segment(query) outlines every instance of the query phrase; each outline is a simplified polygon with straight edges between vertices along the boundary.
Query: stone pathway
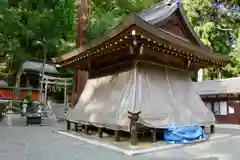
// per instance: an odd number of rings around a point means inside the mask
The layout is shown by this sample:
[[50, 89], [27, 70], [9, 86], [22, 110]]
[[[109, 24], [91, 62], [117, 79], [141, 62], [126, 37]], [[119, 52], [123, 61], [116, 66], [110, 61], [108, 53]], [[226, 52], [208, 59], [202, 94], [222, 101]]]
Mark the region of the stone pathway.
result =
[[236, 130], [240, 129], [240, 125], [230, 124], [216, 124], [215, 126], [216, 128], [229, 129], [238, 129]]
[[152, 157], [156, 158], [157, 156], [159, 159], [166, 158], [174, 158], [177, 160], [206, 160], [210, 159], [214, 160], [238, 160], [239, 158], [239, 152], [240, 136], [233, 136], [233, 137], [216, 141], [214, 142], [203, 143], [195, 145], [187, 146], [181, 148], [152, 153], [145, 155], [145, 156], [150, 158]]
[[[146, 157], [136, 157], [128, 156], [97, 146], [93, 145], [65, 136], [53, 132], [53, 129], [56, 129], [62, 127], [61, 125], [57, 125], [53, 127], [47, 126], [15, 126], [11, 127], [5, 126], [0, 126], [0, 160], [104, 160], [108, 159], [117, 160], [146, 160]], [[156, 158], [149, 158], [154, 160]]]
[[211, 142], [207, 142], [170, 149], [154, 152], [148, 154], [137, 156], [129, 156], [119, 153], [75, 139], [55, 133], [52, 130], [63, 129], [63, 124], [56, 124], [54, 118], [45, 120], [46, 126], [24, 126], [24, 118], [17, 122], [17, 115], [14, 124], [16, 125], [10, 127], [0, 123], [0, 160], [104, 160], [108, 159], [119, 160], [144, 160], [148, 159], [157, 160], [218, 160], [239, 160], [240, 133], [238, 129], [226, 129], [217, 127], [215, 132], [228, 133], [232, 134], [232, 136]]
[[98, 146], [114, 151], [122, 153], [128, 155], [132, 156], [137, 155], [141, 155], [153, 152], [167, 150], [178, 148], [180, 148], [187, 145], [196, 145], [199, 143], [206, 143], [224, 139], [232, 137], [232, 135], [231, 134], [227, 134], [219, 133], [221, 134], [216, 133], [211, 135], [207, 141], [203, 141], [199, 142], [184, 144], [167, 144], [163, 142], [165, 141], [158, 141], [157, 143], [145, 142], [139, 142], [137, 146], [133, 146], [135, 147], [129, 145], [129, 139], [122, 139], [121, 142], [114, 142], [113, 137], [106, 136], [102, 136], [104, 137], [100, 139], [97, 138], [97, 134], [86, 135], [82, 132], [77, 132], [79, 133], [73, 132], [75, 131], [70, 132], [59, 130], [54, 131], [62, 135], [63, 135], [82, 141], [86, 142], [90, 144]]

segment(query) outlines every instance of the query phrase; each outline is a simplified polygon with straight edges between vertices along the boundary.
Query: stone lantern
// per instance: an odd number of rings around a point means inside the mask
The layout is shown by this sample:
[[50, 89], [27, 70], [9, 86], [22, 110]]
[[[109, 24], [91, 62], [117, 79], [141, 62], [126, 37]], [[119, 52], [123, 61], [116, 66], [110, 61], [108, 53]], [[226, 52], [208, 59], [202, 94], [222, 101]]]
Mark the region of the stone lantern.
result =
[[6, 108], [7, 109], [6, 114], [6, 119], [7, 125], [12, 126], [12, 115], [14, 112], [12, 110], [12, 102], [11, 100], [9, 104]]
[[22, 109], [22, 113], [25, 115], [27, 111], [28, 103], [29, 102], [25, 99], [23, 100]]

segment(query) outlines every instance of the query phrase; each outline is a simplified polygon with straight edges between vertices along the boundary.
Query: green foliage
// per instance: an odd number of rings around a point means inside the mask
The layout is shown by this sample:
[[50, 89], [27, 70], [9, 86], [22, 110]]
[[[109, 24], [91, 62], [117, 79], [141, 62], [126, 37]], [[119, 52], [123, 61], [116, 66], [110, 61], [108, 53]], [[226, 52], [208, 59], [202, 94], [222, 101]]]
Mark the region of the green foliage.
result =
[[221, 10], [216, 7], [211, 0], [201, 0], [203, 1], [195, 0], [185, 0], [184, 3], [184, 8], [190, 21], [192, 25], [204, 44], [210, 48], [214, 52], [222, 54], [228, 54], [232, 51], [231, 43], [234, 38], [232, 34], [234, 29], [234, 28], [231, 27], [234, 25], [231, 19], [229, 19], [233, 17], [229, 17], [227, 13], [222, 13]]
[[[33, 58], [42, 59], [46, 51], [48, 59], [57, 56], [70, 50], [75, 47], [74, 43], [76, 35], [76, 10], [78, 5], [76, 0], [9, 0], [7, 5], [5, 0], [0, 3], [0, 53], [12, 57], [12, 68], [8, 75], [16, 76], [16, 72], [23, 61]], [[186, 14], [196, 32], [204, 44], [214, 52], [222, 54], [228, 54], [232, 56], [232, 60], [230, 64], [221, 69], [222, 75], [226, 77], [239, 75], [239, 40], [237, 41], [240, 23], [239, 0], [217, 0], [214, 4], [212, 0], [182, 0]], [[147, 8], [160, 1], [159, 0], [90, 0], [90, 9], [88, 25], [85, 31], [85, 44], [102, 35], [112, 27], [118, 24], [127, 16], [133, 13], [137, 13]], [[212, 78], [216, 75], [212, 69], [207, 69], [205, 73], [208, 79]], [[236, 48], [232, 47], [232, 43], [236, 43]], [[191, 75], [196, 78], [196, 73]], [[222, 5], [219, 6], [220, 1]]]
[[[12, 100], [12, 104], [13, 108], [12, 107], [13, 112], [17, 113], [21, 113], [22, 109], [21, 106], [21, 102], [20, 102], [17, 100]], [[9, 103], [8, 102], [8, 104], [9, 104]]]
[[1, 0], [0, 3], [0, 14], [2, 12], [7, 8], [8, 4], [8, 0]]
[[230, 53], [230, 55], [232, 58], [231, 62], [228, 64], [227, 65], [225, 68], [225, 70], [228, 72], [225, 74], [229, 74], [229, 76], [240, 76], [240, 26], [238, 30], [238, 38], [236, 42], [236, 46], [232, 53]]
[[[236, 52], [232, 45], [236, 40], [237, 35], [239, 31], [237, 30], [240, 25], [240, 21], [239, 2], [233, 1], [229, 1], [225, 0], [217, 1], [207, 0], [183, 0], [185, 12], [193, 27], [196, 32], [201, 39], [203, 43], [215, 53], [231, 55], [233, 51], [235, 54]], [[224, 77], [237, 76], [236, 72], [240, 69], [232, 67], [230, 70], [229, 65], [220, 69], [221, 72]], [[210, 68], [207, 70], [205, 70], [205, 79], [213, 79], [217, 77], [216, 71]], [[240, 63], [233, 57], [231, 63]]]
[[[239, 72], [238, 66], [239, 62], [234, 56], [238, 53], [232, 46], [236, 39], [238, 32], [237, 28], [240, 26], [240, 21], [239, 2], [234, 0], [230, 1], [224, 0], [219, 1], [205, 0], [183, 0], [184, 9], [188, 18], [194, 29], [204, 44], [215, 53], [223, 54], [232, 55], [232, 60], [230, 64], [235, 64], [229, 67], [229, 65], [220, 69], [221, 72], [224, 77], [237, 76]], [[100, 36], [104, 34], [108, 30], [112, 27], [115, 26], [121, 22], [123, 18], [132, 13], [137, 13], [159, 1], [153, 0], [132, 0], [134, 1], [127, 0], [105, 1], [103, 2], [99, 0], [91, 0], [91, 9], [89, 21], [89, 24], [86, 31], [86, 38], [85, 36], [87, 42]], [[207, 79], [214, 79], [218, 77], [218, 72], [211, 68], [204, 70], [206, 80]], [[192, 73], [191, 77], [196, 80], [196, 73]]]
[[64, 100], [64, 88], [60, 88], [62, 89], [60, 90], [59, 91], [54, 93], [53, 98], [53, 99], [59, 101], [57, 102], [62, 102], [63, 104]]
[[32, 95], [31, 94], [28, 94], [24, 95], [24, 100], [25, 98], [28, 102], [28, 103], [27, 106], [28, 104], [27, 109], [27, 113], [33, 113], [37, 112], [37, 107], [33, 104]]
[[32, 106], [33, 103], [32, 96], [31, 94], [28, 94], [24, 95], [24, 100], [25, 98], [28, 102], [28, 106]]
[[47, 58], [49, 59], [67, 51], [71, 50], [74, 46], [72, 44], [75, 38], [75, 7], [74, 0], [33, 0], [29, 1], [25, 0], [12, 0], [8, 7], [0, 15], [0, 53], [12, 57], [12, 72], [17, 72], [22, 62], [33, 58], [42, 59], [45, 52], [47, 53]]
[[104, 1], [100, 0], [90, 0], [91, 4], [90, 9], [88, 27], [87, 25], [85, 41], [88, 42], [100, 36], [101, 36], [111, 28], [117, 25], [127, 16], [133, 13], [138, 13], [144, 9], [145, 9], [149, 7], [158, 2], [160, 1], [158, 0], [115, 0], [117, 1], [107, 0]]

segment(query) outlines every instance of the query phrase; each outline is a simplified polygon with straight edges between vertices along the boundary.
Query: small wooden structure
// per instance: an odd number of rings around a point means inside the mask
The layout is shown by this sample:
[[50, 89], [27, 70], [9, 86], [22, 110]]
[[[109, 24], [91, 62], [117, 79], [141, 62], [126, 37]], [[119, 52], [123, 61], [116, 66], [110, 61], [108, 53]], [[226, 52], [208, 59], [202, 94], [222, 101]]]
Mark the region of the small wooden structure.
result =
[[227, 124], [240, 124], [240, 79], [239, 77], [235, 77], [233, 78], [214, 80], [207, 80], [200, 82], [195, 82], [194, 84], [196, 89], [199, 93], [202, 99], [205, 103], [209, 110], [213, 112], [218, 123]]
[[[43, 63], [40, 61], [27, 61], [23, 63], [21, 68], [19, 72], [20, 78], [19, 84], [16, 86], [20, 86], [20, 90], [22, 88], [29, 88], [25, 90], [32, 90], [32, 93], [28, 93], [31, 94], [35, 97], [36, 93], [38, 96], [38, 98], [34, 98], [34, 100], [43, 100], [44, 102], [47, 100], [47, 96], [51, 97], [51, 96], [56, 89], [54, 89], [60, 86], [65, 88], [64, 97], [65, 95], [65, 99], [67, 102], [67, 86], [72, 85], [68, 82], [72, 80], [72, 75], [59, 73], [55, 65], [56, 64], [49, 63], [45, 64], [44, 67], [43, 83], [43, 87], [42, 96], [40, 92], [41, 79], [42, 75], [41, 73], [43, 69]], [[25, 94], [25, 92], [21, 92], [21, 94]]]
[[[162, 2], [136, 15], [132, 15], [122, 21], [122, 23], [108, 32], [108, 34], [90, 43], [53, 60], [61, 66], [88, 71], [89, 75], [89, 79], [75, 109], [68, 111], [66, 127], [68, 131], [71, 127], [72, 122], [77, 132], [80, 126], [86, 134], [93, 127], [98, 127], [98, 136], [102, 137], [103, 130], [110, 130], [114, 131], [115, 141], [120, 141], [120, 136], [123, 132], [127, 132], [131, 134], [131, 144], [136, 145], [138, 141], [138, 135], [146, 132], [151, 133], [152, 138], [152, 142], [156, 142], [156, 135], [162, 129], [167, 128], [173, 124], [177, 126], [194, 125], [210, 125], [213, 132], [214, 118], [212, 113], [208, 111], [194, 89], [188, 75], [190, 71], [194, 71], [200, 68], [211, 66], [219, 67], [227, 61], [228, 57], [211, 53], [202, 43], [191, 27], [187, 19], [179, 2], [175, 2], [166, 4]], [[185, 114], [185, 110], [189, 111]], [[201, 119], [199, 123], [197, 120]]]
[[[40, 74], [42, 70], [43, 65], [41, 61], [25, 61], [22, 65], [22, 66], [19, 72], [20, 76], [20, 81], [18, 86], [23, 87], [27, 87], [40, 88], [40, 78], [41, 80]], [[44, 70], [46, 75], [55, 76], [59, 76], [60, 74], [57, 70], [54, 64], [51, 64], [47, 63], [46, 65], [45, 63]]]

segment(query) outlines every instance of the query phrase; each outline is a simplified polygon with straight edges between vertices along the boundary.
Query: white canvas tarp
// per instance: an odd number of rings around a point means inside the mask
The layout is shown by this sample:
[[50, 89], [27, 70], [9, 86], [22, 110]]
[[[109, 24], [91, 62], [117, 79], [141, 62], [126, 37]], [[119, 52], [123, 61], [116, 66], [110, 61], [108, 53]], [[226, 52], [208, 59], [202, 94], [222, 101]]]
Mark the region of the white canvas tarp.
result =
[[115, 130], [119, 129], [129, 131], [129, 116], [128, 111], [133, 112], [141, 111], [139, 122], [140, 123], [146, 126], [156, 128], [167, 128], [171, 126], [184, 126], [189, 125], [212, 124], [216, 121], [213, 115], [206, 107], [199, 96], [196, 92], [190, 79], [187, 71], [178, 70], [163, 66], [152, 66], [138, 65], [138, 66], [127, 71], [108, 76], [88, 80], [84, 90], [75, 108], [69, 111], [67, 117], [68, 120], [77, 122], [93, 124], [93, 125], [110, 128]]

